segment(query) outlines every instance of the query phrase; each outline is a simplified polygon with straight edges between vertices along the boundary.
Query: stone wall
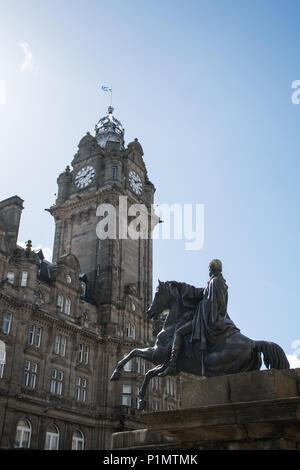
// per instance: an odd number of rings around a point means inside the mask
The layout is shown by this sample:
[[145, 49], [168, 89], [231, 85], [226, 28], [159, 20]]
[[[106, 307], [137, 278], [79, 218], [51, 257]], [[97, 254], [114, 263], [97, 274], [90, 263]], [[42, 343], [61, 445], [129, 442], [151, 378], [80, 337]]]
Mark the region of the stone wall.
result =
[[276, 370], [272, 369], [197, 380], [199, 381], [186, 382], [181, 392], [181, 408], [177, 410], [143, 414], [143, 419], [147, 429], [125, 433], [115, 433], [112, 438], [112, 449], [119, 449], [170, 449], [229, 450], [257, 450], [300, 449], [300, 369], [284, 370]]

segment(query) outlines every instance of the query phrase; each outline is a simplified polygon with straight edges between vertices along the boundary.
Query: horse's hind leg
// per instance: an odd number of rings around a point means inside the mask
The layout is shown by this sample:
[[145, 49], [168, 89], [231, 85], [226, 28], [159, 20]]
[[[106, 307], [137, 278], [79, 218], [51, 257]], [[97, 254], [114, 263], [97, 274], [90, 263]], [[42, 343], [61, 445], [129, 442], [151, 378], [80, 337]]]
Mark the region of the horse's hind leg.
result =
[[140, 410], [144, 410], [146, 406], [147, 402], [144, 399], [146, 392], [146, 390], [151, 379], [152, 378], [158, 375], [166, 366], [166, 364], [162, 364], [164, 365], [159, 365], [152, 369], [147, 372], [144, 378], [144, 380], [141, 388], [139, 394], [139, 398], [138, 409]]
[[118, 362], [117, 366], [112, 375], [110, 380], [114, 381], [120, 379], [123, 369], [123, 368], [127, 362], [129, 362], [132, 358], [136, 357], [140, 357], [146, 360], [147, 360], [151, 361], [152, 357], [153, 349], [152, 347], [148, 347], [150, 348], [140, 349], [136, 348], [132, 350], [126, 355], [124, 357], [121, 361]]

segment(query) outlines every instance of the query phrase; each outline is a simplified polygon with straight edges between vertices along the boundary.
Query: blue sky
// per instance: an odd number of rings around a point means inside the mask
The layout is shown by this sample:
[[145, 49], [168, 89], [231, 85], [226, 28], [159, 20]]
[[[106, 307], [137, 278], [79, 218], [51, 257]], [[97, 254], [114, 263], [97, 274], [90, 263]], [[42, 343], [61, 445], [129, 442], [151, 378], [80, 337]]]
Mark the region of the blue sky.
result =
[[[298, 287], [299, 277], [299, 182], [300, 106], [292, 103], [292, 81], [300, 79], [299, 22], [300, 5], [298, 1], [178, 0], [54, 1], [15, 1], [0, 2], [0, 103], [0, 135], [1, 175], [0, 200], [18, 193], [25, 201], [19, 240], [32, 239], [34, 246], [53, 247], [54, 224], [45, 209], [54, 203], [57, 176], [71, 162], [79, 141], [106, 112], [109, 101], [108, 95], [100, 91], [100, 84], [112, 85], [115, 114], [125, 127], [127, 143], [138, 137], [143, 147], [149, 175], [156, 187], [156, 203], [205, 204], [205, 240], [203, 250], [186, 252], [183, 240], [157, 240], [154, 245], [154, 281], [176, 279], [202, 287], [208, 279], [207, 267], [210, 259], [217, 257], [223, 261], [224, 274], [229, 286], [229, 314], [243, 333], [252, 338], [271, 340], [281, 344], [288, 354], [297, 353], [291, 343], [300, 338]], [[32, 57], [24, 64], [26, 46]]]

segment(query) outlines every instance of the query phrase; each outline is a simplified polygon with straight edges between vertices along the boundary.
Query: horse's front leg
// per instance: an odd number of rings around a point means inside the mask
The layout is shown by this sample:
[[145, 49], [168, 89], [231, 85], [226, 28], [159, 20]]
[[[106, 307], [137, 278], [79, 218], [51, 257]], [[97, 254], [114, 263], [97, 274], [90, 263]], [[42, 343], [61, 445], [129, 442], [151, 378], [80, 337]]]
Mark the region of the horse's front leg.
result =
[[124, 357], [121, 361], [118, 362], [117, 366], [112, 375], [110, 380], [114, 381], [115, 380], [119, 380], [121, 376], [123, 369], [123, 368], [127, 362], [129, 362], [132, 358], [136, 357], [140, 357], [146, 360], [147, 360], [151, 361], [154, 348], [153, 347], [149, 347], [149, 348], [142, 349], [136, 348], [131, 351], [126, 355]]
[[161, 365], [161, 364], [148, 371], [145, 376], [144, 379], [142, 386], [139, 393], [139, 398], [138, 409], [140, 410], [144, 410], [146, 406], [147, 403], [145, 399], [144, 399], [148, 385], [151, 379], [159, 374], [166, 366], [166, 364]]

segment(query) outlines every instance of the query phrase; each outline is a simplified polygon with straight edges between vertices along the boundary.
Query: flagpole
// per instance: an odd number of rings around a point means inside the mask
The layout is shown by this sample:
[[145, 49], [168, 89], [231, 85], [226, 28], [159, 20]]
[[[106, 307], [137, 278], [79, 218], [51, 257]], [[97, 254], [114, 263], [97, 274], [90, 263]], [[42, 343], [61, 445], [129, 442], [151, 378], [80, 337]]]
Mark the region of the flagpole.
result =
[[111, 100], [110, 104], [112, 108], [112, 85], [111, 87], [111, 99], [110, 102]]

